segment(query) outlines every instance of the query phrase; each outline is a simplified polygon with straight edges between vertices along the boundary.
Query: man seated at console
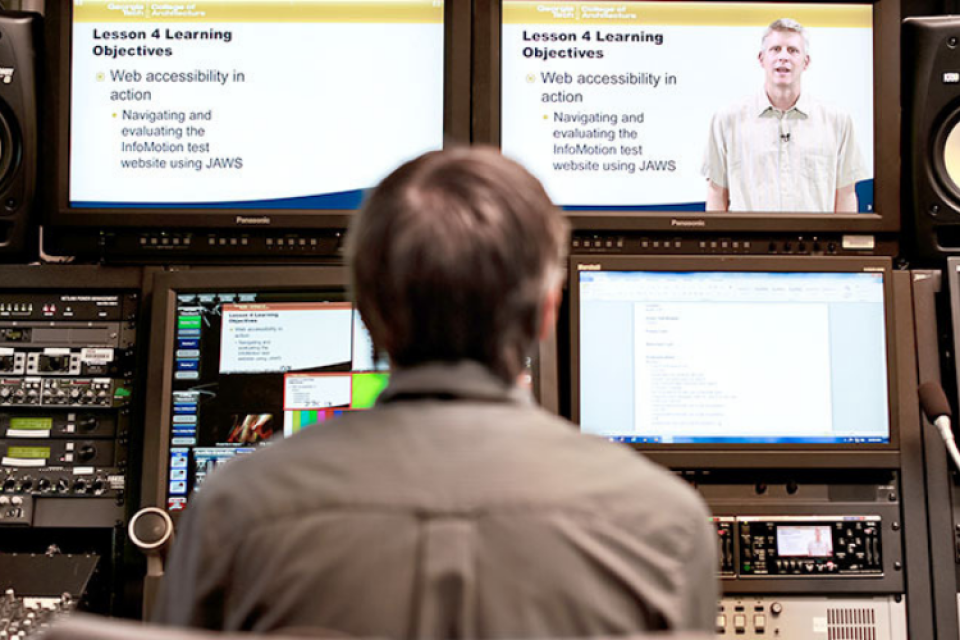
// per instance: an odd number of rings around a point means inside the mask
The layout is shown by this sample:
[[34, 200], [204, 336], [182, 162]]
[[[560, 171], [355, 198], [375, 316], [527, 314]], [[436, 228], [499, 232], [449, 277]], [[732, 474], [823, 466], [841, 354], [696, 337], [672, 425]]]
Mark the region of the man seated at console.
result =
[[716, 541], [704, 503], [691, 487], [626, 447], [578, 433], [575, 427], [537, 407], [517, 382], [536, 340], [550, 332], [557, 312], [568, 233], [565, 222], [535, 177], [494, 150], [462, 149], [428, 154], [402, 166], [379, 185], [350, 230], [348, 248], [356, 304], [377, 348], [389, 355], [393, 377], [374, 408], [315, 426], [221, 468], [206, 481], [185, 514], [157, 608], [158, 621], [179, 625], [264, 632], [303, 627], [332, 629], [352, 635], [397, 638], [508, 638], [609, 635], [664, 629], [713, 630], [716, 602]]
[[720, 110], [713, 117], [702, 171], [707, 179], [706, 211], [760, 211], [764, 212], [857, 213], [856, 183], [868, 177], [856, 139], [852, 117], [842, 109], [819, 101], [802, 89], [802, 78], [811, 63], [809, 37], [805, 28], [795, 20], [784, 18], [772, 22], [764, 33], [758, 58], [764, 74], [764, 84], [759, 92]]

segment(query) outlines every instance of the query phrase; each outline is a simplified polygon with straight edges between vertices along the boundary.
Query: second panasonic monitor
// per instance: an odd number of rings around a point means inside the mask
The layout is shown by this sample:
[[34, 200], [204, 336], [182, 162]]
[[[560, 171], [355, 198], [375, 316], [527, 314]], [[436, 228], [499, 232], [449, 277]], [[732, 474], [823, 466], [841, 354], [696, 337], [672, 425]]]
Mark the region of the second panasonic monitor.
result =
[[502, 0], [500, 42], [500, 142], [505, 153], [520, 160], [542, 180], [553, 200], [578, 218], [627, 212], [663, 215], [707, 211], [716, 225], [725, 212], [754, 214], [772, 221], [803, 223], [837, 213], [850, 216], [846, 223], [866, 222], [890, 204], [885, 195], [873, 193], [876, 174], [878, 189], [886, 189], [882, 155], [898, 153], [881, 135], [894, 101], [876, 87], [887, 84], [885, 61], [878, 58], [878, 43], [896, 48], [885, 30], [889, 1], [865, 4], [655, 1], [603, 2]]

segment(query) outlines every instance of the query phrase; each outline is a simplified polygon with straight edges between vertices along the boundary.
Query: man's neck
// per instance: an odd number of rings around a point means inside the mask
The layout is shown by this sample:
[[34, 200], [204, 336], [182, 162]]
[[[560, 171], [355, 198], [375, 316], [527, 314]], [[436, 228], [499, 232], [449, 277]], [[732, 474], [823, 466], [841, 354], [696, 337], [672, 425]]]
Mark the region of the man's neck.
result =
[[772, 106], [781, 111], [787, 111], [794, 107], [800, 96], [800, 88], [791, 86], [789, 87], [773, 87], [767, 86], [765, 89], [768, 98]]

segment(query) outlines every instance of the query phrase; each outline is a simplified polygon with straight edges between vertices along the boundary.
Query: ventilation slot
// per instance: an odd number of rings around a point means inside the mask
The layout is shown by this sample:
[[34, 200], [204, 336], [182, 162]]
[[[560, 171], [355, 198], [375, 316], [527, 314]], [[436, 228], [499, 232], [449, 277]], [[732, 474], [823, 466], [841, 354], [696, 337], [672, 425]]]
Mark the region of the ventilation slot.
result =
[[829, 608], [827, 612], [827, 640], [876, 640], [877, 636], [875, 620], [875, 611], [871, 609], [843, 608]]

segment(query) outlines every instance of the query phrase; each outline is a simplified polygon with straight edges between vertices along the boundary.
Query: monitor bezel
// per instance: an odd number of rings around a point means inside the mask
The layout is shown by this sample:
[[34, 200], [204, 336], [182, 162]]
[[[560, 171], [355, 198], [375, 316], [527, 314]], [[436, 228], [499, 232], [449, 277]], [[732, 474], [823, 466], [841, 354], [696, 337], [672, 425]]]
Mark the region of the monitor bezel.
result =
[[[574, 230], [668, 232], [676, 234], [714, 232], [789, 232], [878, 233], [899, 231], [901, 222], [900, 155], [901, 134], [900, 121], [900, 0], [882, 0], [838, 3], [827, 0], [812, 0], [811, 4], [868, 4], [874, 7], [873, 55], [874, 75], [874, 212], [853, 214], [762, 212], [741, 213], [721, 212], [689, 212], [645, 210], [564, 210]], [[474, 141], [500, 146], [501, 78], [501, 32], [502, 0], [477, 0], [477, 48], [478, 67], [473, 136]], [[705, 0], [709, 2], [728, 2], [732, 0]]]
[[[258, 218], [257, 228], [292, 230], [299, 229], [344, 229], [357, 212], [353, 209], [308, 209], [300, 210], [257, 208], [148, 208], [140, 206], [111, 208], [73, 208], [69, 201], [72, 16], [73, 0], [54, 0], [48, 4], [45, 20], [45, 36], [48, 44], [47, 97], [42, 110], [54, 129], [45, 136], [45, 174], [51, 177], [51, 185], [43, 206], [45, 225], [55, 232], [70, 228], [109, 230], [113, 228], [160, 229], [171, 231], [179, 229], [249, 229], [236, 218]], [[448, 148], [470, 143], [471, 73], [471, 14], [468, 0], [444, 0], [443, 147]]]
[[[802, 257], [797, 258], [740, 256], [732, 257], [707, 256], [669, 257], [635, 256], [571, 256], [569, 267], [569, 288], [570, 402], [571, 420], [579, 426], [580, 416], [580, 319], [579, 274], [582, 270], [597, 271], [764, 272], [883, 273], [884, 315], [886, 332], [889, 441], [885, 443], [841, 443], [821, 444], [799, 443], [770, 444], [766, 443], [718, 443], [668, 444], [628, 443], [631, 447], [675, 467], [687, 461], [703, 462], [704, 454], [716, 458], [716, 454], [747, 454], [749, 466], [782, 466], [782, 461], [765, 463], [762, 453], [791, 454], [810, 452], [821, 457], [823, 452], [886, 453], [900, 451], [897, 353], [894, 290], [892, 260], [885, 258], [852, 258], [842, 257], [824, 258]], [[786, 352], [780, 355], [785, 358], [803, 356]]]

